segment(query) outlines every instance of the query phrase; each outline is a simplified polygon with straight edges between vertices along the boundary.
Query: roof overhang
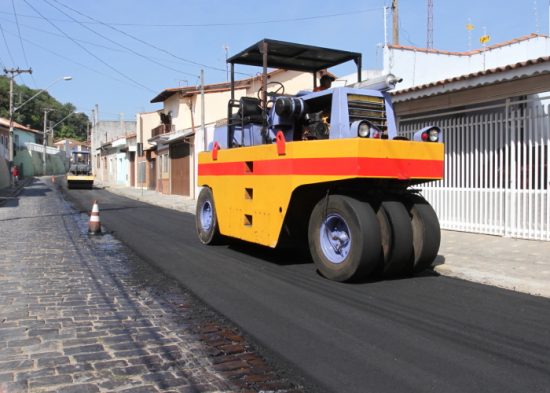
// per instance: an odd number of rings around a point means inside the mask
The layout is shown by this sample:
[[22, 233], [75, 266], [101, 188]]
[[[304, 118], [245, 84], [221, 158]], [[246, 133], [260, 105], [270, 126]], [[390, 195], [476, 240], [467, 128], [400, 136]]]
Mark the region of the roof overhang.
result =
[[195, 134], [195, 131], [191, 129], [187, 130], [177, 131], [174, 134], [170, 135], [170, 136], [166, 142], [166, 144], [170, 144], [175, 143], [182, 141], [183, 141], [187, 138]]
[[[178, 94], [181, 98], [185, 97], [189, 97], [200, 94], [200, 87], [192, 86], [193, 87], [172, 88], [166, 89], [153, 98], [150, 102], [155, 103], [163, 102], [174, 95]], [[206, 85], [204, 86], [204, 90], [205, 94], [221, 92], [230, 90], [230, 82], [221, 83]], [[251, 83], [251, 78], [236, 82], [236, 87], [240, 89], [248, 88]]]

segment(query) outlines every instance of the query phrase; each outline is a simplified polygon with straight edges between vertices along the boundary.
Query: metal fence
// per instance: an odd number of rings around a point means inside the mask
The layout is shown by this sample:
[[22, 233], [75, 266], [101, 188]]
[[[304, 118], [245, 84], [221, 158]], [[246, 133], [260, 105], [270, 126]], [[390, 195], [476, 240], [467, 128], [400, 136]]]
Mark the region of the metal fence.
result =
[[495, 105], [429, 116], [400, 119], [400, 133], [409, 136], [416, 130], [428, 125], [437, 125], [443, 130], [445, 145], [445, 179], [422, 187], [424, 196], [432, 203], [439, 217], [442, 228], [456, 230], [530, 239], [550, 240], [550, 197], [549, 193], [550, 141], [550, 105], [544, 105], [544, 98], [535, 100], [507, 101], [502, 105]]

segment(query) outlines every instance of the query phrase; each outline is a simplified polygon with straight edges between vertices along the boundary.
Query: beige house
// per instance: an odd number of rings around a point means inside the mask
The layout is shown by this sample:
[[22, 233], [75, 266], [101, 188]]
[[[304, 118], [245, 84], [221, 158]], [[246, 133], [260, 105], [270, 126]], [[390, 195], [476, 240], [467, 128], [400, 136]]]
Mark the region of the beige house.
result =
[[89, 152], [90, 148], [88, 142], [77, 141], [73, 139], [68, 138], [66, 139], [57, 140], [53, 145], [60, 151], [64, 151], [67, 158], [70, 158], [72, 152], [78, 152], [82, 151]]
[[[201, 129], [201, 96], [199, 87], [193, 86], [166, 89], [151, 100], [152, 103], [163, 103], [163, 109], [151, 114], [138, 114], [138, 118], [142, 117], [143, 133], [138, 123], [138, 142], [146, 146], [152, 145], [150, 153], [146, 154], [149, 172], [154, 166], [154, 172], [145, 177], [149, 189], [154, 179], [155, 188], [158, 192], [194, 197], [199, 194], [195, 183], [197, 168], [196, 157], [199, 151], [203, 151], [213, 139], [214, 126], [217, 122], [226, 121], [228, 110], [228, 103], [231, 97], [230, 82], [204, 85], [204, 117], [206, 136]], [[294, 71], [276, 70], [268, 74], [268, 82], [278, 82], [283, 85], [285, 94], [296, 94], [299, 90], [313, 89], [313, 78], [311, 74]], [[235, 82], [235, 99], [245, 96], [256, 96], [261, 86], [261, 76], [256, 76]], [[154, 122], [155, 115], [157, 123], [149, 132], [149, 128]], [[146, 173], [147, 169], [141, 169]]]
[[136, 161], [136, 176], [135, 183], [136, 187], [154, 190], [156, 189], [156, 146], [148, 142], [152, 137], [152, 130], [159, 125], [160, 117], [160, 111], [138, 113], [136, 116], [136, 138], [137, 142]]

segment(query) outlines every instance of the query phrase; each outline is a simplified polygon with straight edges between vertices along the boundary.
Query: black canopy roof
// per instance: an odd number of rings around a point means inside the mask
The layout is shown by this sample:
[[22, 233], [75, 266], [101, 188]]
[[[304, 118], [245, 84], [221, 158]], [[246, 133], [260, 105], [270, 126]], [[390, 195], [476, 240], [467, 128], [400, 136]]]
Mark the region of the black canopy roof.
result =
[[273, 68], [311, 72], [316, 72], [352, 60], [359, 66], [361, 61], [361, 54], [356, 52], [352, 52], [313, 46], [273, 40], [269, 39], [264, 39], [228, 59], [227, 62], [233, 64], [240, 64], [256, 66], [263, 66], [263, 59], [261, 49], [264, 43], [267, 44], [268, 54], [267, 59], [268, 67]]

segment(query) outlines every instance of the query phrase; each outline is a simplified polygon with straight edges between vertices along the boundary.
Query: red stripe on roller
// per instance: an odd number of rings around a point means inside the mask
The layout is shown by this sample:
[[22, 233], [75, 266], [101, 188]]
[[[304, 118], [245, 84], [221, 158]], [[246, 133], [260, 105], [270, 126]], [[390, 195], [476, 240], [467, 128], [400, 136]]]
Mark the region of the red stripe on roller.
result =
[[241, 162], [199, 164], [198, 171], [199, 176], [258, 175], [297, 175], [342, 176], [383, 177], [395, 177], [399, 179], [405, 179], [413, 177], [438, 178], [443, 176], [443, 160], [424, 160], [354, 157], [332, 157], [330, 158], [308, 158], [265, 160], [254, 161], [252, 165]]

